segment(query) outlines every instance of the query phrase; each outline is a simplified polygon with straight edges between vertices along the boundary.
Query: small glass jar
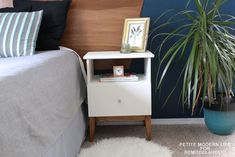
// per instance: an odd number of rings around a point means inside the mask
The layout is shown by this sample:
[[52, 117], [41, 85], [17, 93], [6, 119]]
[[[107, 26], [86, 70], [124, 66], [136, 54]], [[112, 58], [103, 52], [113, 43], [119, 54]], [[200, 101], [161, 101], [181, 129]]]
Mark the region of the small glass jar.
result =
[[124, 43], [126, 44], [122, 44], [121, 51], [119, 52], [124, 53], [131, 53], [130, 44]]

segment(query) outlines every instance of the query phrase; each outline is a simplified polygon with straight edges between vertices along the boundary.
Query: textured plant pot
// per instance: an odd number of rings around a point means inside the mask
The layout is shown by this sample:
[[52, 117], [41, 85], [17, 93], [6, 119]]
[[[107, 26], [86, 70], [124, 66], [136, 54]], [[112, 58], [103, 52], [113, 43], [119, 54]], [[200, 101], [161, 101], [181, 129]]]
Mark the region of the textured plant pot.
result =
[[206, 108], [204, 108], [204, 118], [207, 128], [213, 133], [219, 135], [229, 135], [233, 133], [235, 129], [235, 111], [219, 111], [213, 110]]

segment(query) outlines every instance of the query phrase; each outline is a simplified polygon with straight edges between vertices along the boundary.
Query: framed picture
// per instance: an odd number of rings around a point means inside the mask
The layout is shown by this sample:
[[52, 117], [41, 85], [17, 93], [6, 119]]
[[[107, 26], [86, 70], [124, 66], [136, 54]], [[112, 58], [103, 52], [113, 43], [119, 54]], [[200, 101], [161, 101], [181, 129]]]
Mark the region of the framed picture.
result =
[[124, 66], [113, 66], [113, 76], [116, 77], [120, 77], [124, 76]]
[[125, 20], [124, 29], [123, 34], [122, 45], [129, 45], [130, 47], [130, 51], [133, 52], [144, 52], [146, 51], [146, 47], [148, 36], [149, 28], [150, 18], [128, 18], [126, 19]]

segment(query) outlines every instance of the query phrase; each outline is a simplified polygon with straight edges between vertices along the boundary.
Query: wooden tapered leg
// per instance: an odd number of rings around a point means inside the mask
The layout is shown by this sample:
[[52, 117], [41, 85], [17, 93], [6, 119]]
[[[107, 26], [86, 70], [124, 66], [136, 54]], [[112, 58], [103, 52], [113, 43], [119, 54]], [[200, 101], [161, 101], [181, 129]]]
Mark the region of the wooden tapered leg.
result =
[[146, 135], [146, 139], [150, 141], [152, 137], [152, 129], [151, 120], [151, 116], [146, 116], [145, 119]]
[[94, 137], [96, 124], [96, 121], [94, 117], [89, 117], [89, 126], [90, 134], [89, 132], [90, 137], [89, 135], [89, 141], [92, 142], [94, 141]]

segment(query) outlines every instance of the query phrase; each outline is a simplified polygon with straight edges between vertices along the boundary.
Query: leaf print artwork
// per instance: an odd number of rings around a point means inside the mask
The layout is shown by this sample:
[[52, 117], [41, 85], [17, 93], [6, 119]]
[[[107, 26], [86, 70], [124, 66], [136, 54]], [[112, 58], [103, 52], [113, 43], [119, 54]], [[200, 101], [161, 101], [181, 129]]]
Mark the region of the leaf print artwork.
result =
[[129, 40], [129, 44], [132, 46], [136, 46], [140, 45], [142, 40], [143, 40], [143, 30], [144, 26], [141, 24], [132, 24], [131, 26], [130, 24], [130, 29]]
[[131, 29], [131, 33], [130, 38], [135, 38], [133, 39], [134, 41], [134, 45], [136, 43], [137, 37], [141, 34], [142, 30], [141, 31], [140, 26], [136, 27], [138, 28], [134, 27]]

